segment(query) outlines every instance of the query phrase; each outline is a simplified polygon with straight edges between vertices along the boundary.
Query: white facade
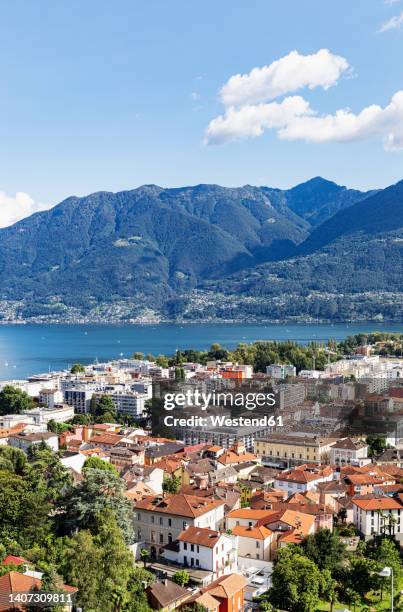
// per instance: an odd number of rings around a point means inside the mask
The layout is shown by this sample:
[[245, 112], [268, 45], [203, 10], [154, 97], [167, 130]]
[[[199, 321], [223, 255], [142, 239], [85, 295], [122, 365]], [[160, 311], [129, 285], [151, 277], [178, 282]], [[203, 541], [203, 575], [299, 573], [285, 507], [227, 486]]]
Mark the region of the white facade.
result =
[[385, 532], [387, 535], [389, 532], [389, 526], [391, 522], [397, 540], [403, 541], [403, 507], [393, 507], [399, 505], [395, 500], [391, 499], [389, 503], [390, 508], [387, 508], [388, 502], [381, 502], [379, 506], [379, 511], [376, 509], [363, 509], [353, 500], [353, 522], [362, 535], [367, 539], [372, 538], [375, 534], [380, 535]]
[[288, 376], [295, 377], [296, 375], [296, 367], [291, 364], [274, 364], [266, 366], [266, 374], [271, 377], [277, 379], [284, 379]]
[[56, 404], [60, 404], [63, 402], [64, 396], [62, 391], [55, 389], [42, 389], [39, 394], [39, 402], [40, 404], [49, 408], [54, 408]]

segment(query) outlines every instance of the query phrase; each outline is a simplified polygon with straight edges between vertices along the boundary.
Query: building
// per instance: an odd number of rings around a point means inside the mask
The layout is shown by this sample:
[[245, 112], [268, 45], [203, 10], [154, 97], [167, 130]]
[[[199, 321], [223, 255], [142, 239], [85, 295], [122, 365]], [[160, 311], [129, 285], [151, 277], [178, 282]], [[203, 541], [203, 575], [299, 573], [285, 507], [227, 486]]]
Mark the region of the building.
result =
[[273, 532], [263, 525], [257, 526], [249, 526], [247, 527], [240, 525], [235, 527], [232, 531], [233, 535], [237, 536], [238, 540], [238, 555], [245, 558], [266, 561], [271, 561], [271, 552], [273, 537]]
[[58, 389], [42, 389], [39, 393], [38, 400], [39, 398], [39, 404], [48, 408], [54, 408], [56, 404], [61, 404], [64, 399], [64, 395], [62, 391]]
[[334, 439], [319, 438], [315, 436], [304, 435], [282, 434], [273, 433], [271, 436], [257, 439], [254, 444], [254, 452], [261, 460], [263, 464], [280, 467], [285, 467], [307, 463], [325, 463], [329, 461], [330, 451]]
[[[247, 582], [245, 577], [235, 573], [219, 578], [200, 591], [204, 595], [208, 595], [218, 602], [218, 607], [214, 609], [212, 599], [204, 600], [200, 600], [200, 603], [206, 607], [209, 611], [226, 612], [242, 612], [244, 609], [244, 593]], [[196, 600], [200, 596], [196, 595], [189, 600], [189, 602]]]
[[153, 558], [160, 556], [163, 552], [163, 547], [178, 539], [180, 533], [189, 527], [202, 527], [217, 530], [224, 523], [224, 501], [178, 493], [155, 496], [149, 496], [134, 504], [135, 517], [134, 526], [137, 539], [144, 542], [149, 549]]
[[358, 530], [366, 540], [370, 539], [375, 535], [380, 535], [384, 533], [393, 533], [398, 541], [403, 541], [403, 505], [400, 500], [386, 496], [373, 494], [368, 495], [359, 496], [352, 499], [353, 509], [353, 521]]
[[159, 610], [163, 612], [168, 612], [172, 610], [177, 610], [179, 606], [189, 598], [189, 592], [185, 588], [178, 585], [170, 580], [166, 579], [162, 582], [154, 582], [146, 588], [147, 597], [150, 605], [154, 610]]
[[99, 398], [105, 395], [109, 396], [112, 400], [115, 406], [117, 413], [128, 416], [128, 417], [140, 419], [144, 417], [145, 408], [145, 404], [148, 399], [150, 399], [150, 393], [140, 393], [136, 391], [128, 390], [116, 390], [112, 391], [106, 391], [94, 394], [94, 398]]
[[[40, 578], [14, 571], [12, 571], [0, 577], [0, 611], [9, 612], [13, 610], [17, 610], [23, 612], [32, 609], [31, 606], [27, 606], [17, 603], [9, 605], [13, 596], [23, 593], [29, 593], [41, 590], [42, 584]], [[62, 589], [68, 599], [78, 592], [78, 588], [67, 585], [63, 585]], [[71, 605], [67, 604], [60, 609], [67, 611], [72, 609]]]
[[58, 405], [34, 408], [23, 412], [22, 414], [33, 419], [34, 425], [46, 427], [50, 420], [57, 422], [58, 423], [66, 422], [74, 418], [74, 408], [66, 404], [62, 405]]
[[59, 446], [58, 443], [58, 435], [50, 432], [46, 432], [27, 434], [23, 432], [19, 434], [14, 434], [9, 436], [9, 445], [15, 448], [18, 448], [26, 453], [32, 445], [38, 445], [44, 442], [54, 451], [58, 451]]
[[200, 528], [191, 526], [181, 532], [173, 547], [169, 545], [164, 552], [164, 557], [186, 567], [194, 567], [212, 572], [213, 579], [237, 571], [237, 538], [230, 535], [206, 528]]
[[298, 468], [289, 470], [281, 473], [274, 478], [274, 488], [277, 489], [286, 491], [288, 495], [298, 492], [303, 493], [310, 490], [315, 489], [318, 484], [324, 482], [330, 482], [333, 478], [333, 469], [329, 466], [299, 466]]
[[344, 438], [339, 440], [330, 447], [330, 464], [341, 466], [346, 465], [362, 466], [371, 463], [371, 461], [368, 457], [368, 445], [360, 440], [357, 441], [350, 438]]
[[269, 377], [277, 379], [284, 379], [288, 377], [296, 377], [296, 366], [289, 364], [273, 364], [266, 367], [266, 373]]
[[306, 388], [304, 384], [300, 383], [288, 383], [284, 384], [277, 386], [274, 393], [275, 397], [275, 404], [276, 408], [281, 410], [292, 407], [296, 406], [303, 403], [305, 399], [306, 395]]

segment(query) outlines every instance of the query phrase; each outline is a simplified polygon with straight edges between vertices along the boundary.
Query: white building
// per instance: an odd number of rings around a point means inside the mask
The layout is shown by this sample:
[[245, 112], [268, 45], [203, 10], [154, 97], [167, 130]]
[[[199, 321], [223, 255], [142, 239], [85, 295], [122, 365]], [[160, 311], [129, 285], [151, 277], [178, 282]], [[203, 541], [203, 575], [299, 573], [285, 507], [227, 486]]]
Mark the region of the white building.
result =
[[266, 374], [271, 377], [277, 379], [285, 379], [287, 376], [294, 377], [296, 376], [296, 367], [291, 364], [274, 364], [266, 366]]
[[8, 442], [11, 447], [17, 448], [25, 452], [33, 445], [38, 445], [44, 442], [54, 451], [58, 451], [58, 437], [56, 434], [48, 432], [40, 432], [42, 433], [24, 434], [26, 433], [17, 434], [13, 434], [9, 436]]
[[394, 533], [398, 541], [403, 541], [403, 504], [396, 499], [386, 496], [372, 494], [352, 498], [353, 510], [353, 520], [356, 527], [366, 540], [371, 538], [375, 535]]
[[48, 407], [39, 407], [22, 412], [22, 416], [26, 416], [33, 419], [36, 426], [46, 426], [52, 420], [58, 423], [62, 423], [71, 420], [74, 416], [74, 408], [65, 404], [56, 406], [47, 408]]
[[273, 538], [273, 532], [265, 526], [249, 526], [247, 527], [239, 525], [233, 529], [233, 533], [238, 539], [238, 556], [243, 558], [252, 559], [263, 561], [271, 561], [271, 550]]
[[216, 530], [222, 526], [224, 519], [224, 508], [225, 502], [221, 500], [211, 500], [191, 495], [179, 494], [167, 494], [158, 496], [148, 496], [134, 504], [135, 519], [134, 526], [137, 540], [143, 540], [154, 558], [162, 554], [164, 546], [176, 540], [181, 532], [191, 526], [200, 527]]
[[339, 440], [330, 447], [330, 464], [341, 466], [347, 465], [362, 466], [372, 462], [368, 457], [368, 445], [361, 441], [355, 441], [350, 438], [345, 438]]
[[237, 571], [237, 538], [217, 531], [206, 528], [201, 528], [192, 526], [181, 532], [178, 537], [177, 542], [177, 546], [178, 550], [174, 552], [171, 547], [164, 551], [164, 557], [172, 561], [175, 561], [186, 567], [195, 567], [199, 569], [207, 570], [213, 572], [213, 580], [225, 574], [229, 574]]
[[60, 404], [63, 402], [64, 396], [62, 391], [57, 389], [42, 389], [39, 394], [39, 404], [47, 407], [48, 408], [54, 408], [56, 404]]

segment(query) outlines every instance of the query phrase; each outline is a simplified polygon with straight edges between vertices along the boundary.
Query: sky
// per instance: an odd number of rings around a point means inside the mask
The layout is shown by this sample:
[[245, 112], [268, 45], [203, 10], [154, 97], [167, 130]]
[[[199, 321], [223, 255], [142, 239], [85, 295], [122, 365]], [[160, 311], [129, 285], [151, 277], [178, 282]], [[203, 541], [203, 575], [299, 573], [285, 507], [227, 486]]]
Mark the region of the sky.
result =
[[99, 190], [118, 191], [152, 183], [167, 187], [206, 183], [234, 186], [249, 184], [286, 188], [319, 175], [349, 187], [364, 189], [388, 186], [403, 177], [403, 0], [340, 0], [331, 3], [318, 0], [131, 0], [0, 0], [0, 227], [55, 204], [71, 195], [84, 195]]

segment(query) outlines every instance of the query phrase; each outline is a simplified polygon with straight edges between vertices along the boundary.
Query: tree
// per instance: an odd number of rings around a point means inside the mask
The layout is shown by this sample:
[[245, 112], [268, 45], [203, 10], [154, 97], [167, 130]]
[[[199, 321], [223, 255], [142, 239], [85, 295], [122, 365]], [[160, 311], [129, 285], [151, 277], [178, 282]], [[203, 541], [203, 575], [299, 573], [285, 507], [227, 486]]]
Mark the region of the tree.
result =
[[14, 448], [9, 446], [0, 446], [0, 470], [8, 470], [21, 475], [24, 471], [26, 463], [26, 456], [24, 452], [19, 449]]
[[168, 368], [169, 366], [169, 362], [168, 358], [164, 355], [161, 355], [161, 354], [157, 356], [155, 361], [158, 366], [162, 368]]
[[82, 468], [82, 472], [85, 473], [86, 470], [91, 469], [102, 470], [110, 472], [116, 476], [118, 476], [118, 473], [115, 467], [111, 463], [107, 462], [96, 456], [89, 456], [85, 461]]
[[321, 592], [324, 599], [330, 603], [330, 612], [333, 612], [333, 607], [337, 599], [336, 595], [337, 581], [333, 579], [331, 573], [330, 569], [324, 569], [322, 573], [323, 582], [322, 585], [322, 590]]
[[91, 403], [91, 411], [93, 415], [98, 423], [107, 422], [114, 422], [117, 416], [116, 407], [111, 396], [107, 395], [103, 395], [99, 397], [93, 396]]
[[370, 541], [366, 544], [365, 554], [378, 563], [380, 568], [387, 567], [392, 567], [397, 580], [401, 572], [402, 566], [399, 551], [394, 541], [386, 537], [379, 540]]
[[46, 493], [43, 489], [33, 490], [29, 483], [21, 476], [8, 471], [0, 471], [0, 542], [8, 548], [16, 543], [24, 549], [30, 548], [36, 543], [42, 543], [51, 535], [51, 521], [50, 516], [51, 506], [46, 497]]
[[146, 564], [148, 559], [150, 555], [148, 549], [142, 548], [140, 552], [140, 557], [143, 562], [144, 566], [144, 569], [146, 569]]
[[190, 578], [189, 573], [185, 570], [179, 570], [173, 575], [172, 579], [175, 583], [183, 587], [186, 587], [188, 583]]
[[68, 539], [66, 548], [62, 563], [62, 569], [66, 582], [71, 585], [78, 587], [77, 604], [85, 610], [89, 612], [95, 612], [99, 610], [98, 605], [98, 597], [101, 563], [101, 552], [95, 542], [91, 533], [85, 529], [77, 532], [72, 538]]
[[381, 579], [378, 575], [379, 567], [376, 561], [360, 556], [350, 558], [350, 565], [347, 571], [344, 575], [343, 583], [352, 590], [357, 592], [362, 598], [369, 591], [379, 588]]
[[80, 363], [78, 362], [72, 365], [70, 372], [73, 374], [76, 374], [81, 373], [85, 371], [85, 367]]
[[0, 415], [13, 414], [19, 414], [24, 411], [32, 409], [34, 407], [34, 403], [31, 397], [24, 391], [11, 385], [5, 385], [0, 392]]
[[68, 470], [61, 462], [57, 454], [55, 453], [45, 444], [33, 445], [29, 448], [28, 459], [28, 463], [26, 469], [26, 478], [33, 490], [43, 492], [49, 502], [54, 503], [67, 492], [72, 483], [72, 478]]
[[59, 512], [57, 516], [60, 533], [72, 534], [78, 529], [87, 529], [96, 535], [103, 515], [107, 510], [111, 510], [127, 544], [133, 542], [133, 515], [132, 504], [123, 494], [125, 487], [124, 482], [117, 476], [111, 472], [97, 469], [87, 469], [84, 473], [84, 479], [71, 489], [58, 504]]
[[165, 474], [164, 475], [162, 487], [162, 488], [164, 492], [175, 494], [178, 493], [179, 490], [181, 486], [181, 479], [175, 475], [169, 476]]
[[297, 548], [290, 546], [284, 549], [280, 549], [272, 577], [272, 587], [270, 590], [270, 600], [274, 605], [291, 612], [313, 612], [319, 601], [319, 595], [321, 591], [323, 579], [319, 570], [315, 563], [305, 556], [301, 555]]
[[369, 446], [368, 451], [368, 457], [374, 457], [378, 456], [386, 450], [387, 446], [386, 437], [379, 435], [371, 435], [366, 438], [366, 442]]
[[144, 353], [142, 352], [134, 352], [131, 358], [135, 360], [144, 360]]
[[88, 425], [92, 423], [92, 420], [91, 415], [87, 414], [76, 414], [73, 418], [71, 422], [72, 424], [77, 425]]
[[306, 537], [300, 545], [305, 555], [313, 561], [321, 570], [326, 569], [333, 569], [340, 565], [346, 555], [345, 546], [341, 541], [338, 534], [327, 529], [320, 529], [314, 534]]

